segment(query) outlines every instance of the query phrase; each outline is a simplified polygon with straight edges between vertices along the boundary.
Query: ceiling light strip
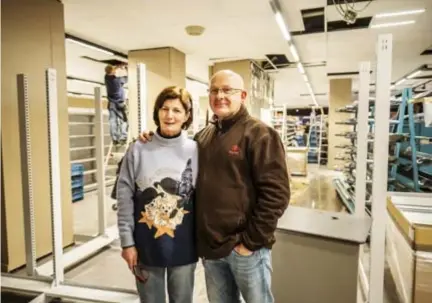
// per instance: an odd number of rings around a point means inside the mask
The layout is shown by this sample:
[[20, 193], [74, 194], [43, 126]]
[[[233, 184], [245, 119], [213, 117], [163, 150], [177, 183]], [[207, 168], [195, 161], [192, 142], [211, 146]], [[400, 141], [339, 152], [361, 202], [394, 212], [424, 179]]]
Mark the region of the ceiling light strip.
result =
[[407, 25], [413, 24], [416, 22], [413, 20], [409, 20], [407, 21], [395, 22], [385, 23], [375, 24], [371, 25], [371, 28], [382, 28], [393, 27]]
[[291, 36], [285, 21], [282, 15], [280, 8], [280, 4], [278, 0], [270, 0], [270, 5], [275, 15], [276, 21], [285, 40], [289, 42], [289, 46], [291, 54], [295, 62], [297, 62], [297, 67], [305, 82], [307, 86], [312, 99], [316, 106], [320, 106], [317, 102], [316, 97], [313, 91], [307, 75], [303, 66], [301, 62], [299, 54], [294, 44], [291, 40]]
[[278, 13], [275, 13], [275, 18], [278, 25], [282, 33], [284, 38], [286, 41], [290, 41], [291, 40], [291, 36], [284, 21], [282, 16], [280, 12], [276, 12]]
[[301, 61], [300, 60], [298, 53], [294, 44], [291, 44], [290, 46], [290, 50], [295, 62]]
[[301, 62], [298, 62], [297, 65], [297, 67], [299, 71], [302, 75], [305, 74], [305, 71], [303, 66]]
[[423, 9], [417, 9], [415, 10], [411, 10], [396, 12], [382, 13], [375, 15], [375, 18], [382, 18], [393, 17], [411, 15], [424, 13], [427, 10]]
[[114, 55], [114, 53], [109, 51], [107, 51], [97, 47], [91, 45], [74, 39], [72, 38], [66, 38], [66, 42], [67, 41], [74, 43], [78, 45], [83, 46], [90, 49], [95, 50], [108, 55]]

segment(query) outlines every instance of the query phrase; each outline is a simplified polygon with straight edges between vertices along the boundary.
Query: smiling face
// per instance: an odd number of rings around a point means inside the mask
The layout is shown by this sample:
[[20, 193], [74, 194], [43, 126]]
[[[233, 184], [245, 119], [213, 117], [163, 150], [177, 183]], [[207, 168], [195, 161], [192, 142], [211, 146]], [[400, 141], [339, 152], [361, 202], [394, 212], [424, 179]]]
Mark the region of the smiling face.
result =
[[159, 108], [158, 114], [160, 126], [160, 130], [162, 135], [169, 136], [174, 136], [180, 133], [182, 129], [183, 124], [189, 119], [189, 113], [185, 109], [179, 98], [174, 99], [169, 99], [165, 101], [160, 109]]
[[211, 80], [211, 83], [209, 91], [209, 96], [210, 106], [214, 114], [220, 119], [224, 119], [230, 117], [239, 111], [241, 104], [245, 102], [247, 94], [244, 88], [244, 84], [242, 78], [237, 74], [228, 70], [224, 70], [216, 73]]

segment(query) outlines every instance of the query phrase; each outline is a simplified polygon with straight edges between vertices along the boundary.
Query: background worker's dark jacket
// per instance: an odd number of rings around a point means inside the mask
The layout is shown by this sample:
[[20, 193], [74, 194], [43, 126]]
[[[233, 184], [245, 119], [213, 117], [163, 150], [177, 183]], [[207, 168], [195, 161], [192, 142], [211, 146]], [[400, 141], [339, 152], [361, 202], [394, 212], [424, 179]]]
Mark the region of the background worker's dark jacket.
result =
[[200, 149], [199, 154], [199, 173], [196, 195], [196, 220], [198, 253], [201, 258], [216, 259], [227, 256], [238, 243], [243, 243], [249, 250], [257, 250], [263, 247], [271, 248], [275, 241], [274, 234], [278, 220], [282, 215], [288, 205], [290, 194], [289, 179], [285, 159], [285, 151], [279, 135], [276, 131], [259, 120], [250, 116], [243, 105], [239, 112], [230, 119], [219, 121], [209, 125], [195, 136]]

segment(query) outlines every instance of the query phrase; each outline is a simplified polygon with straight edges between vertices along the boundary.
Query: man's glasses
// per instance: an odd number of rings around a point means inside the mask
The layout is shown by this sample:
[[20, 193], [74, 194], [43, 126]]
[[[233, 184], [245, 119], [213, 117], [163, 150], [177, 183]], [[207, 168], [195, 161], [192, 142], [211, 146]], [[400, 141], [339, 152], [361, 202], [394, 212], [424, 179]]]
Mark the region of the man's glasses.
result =
[[214, 96], [218, 95], [219, 92], [221, 92], [225, 95], [232, 95], [239, 92], [243, 91], [242, 89], [230, 88], [211, 88], [213, 89], [209, 89], [208, 92], [210, 95], [214, 95]]

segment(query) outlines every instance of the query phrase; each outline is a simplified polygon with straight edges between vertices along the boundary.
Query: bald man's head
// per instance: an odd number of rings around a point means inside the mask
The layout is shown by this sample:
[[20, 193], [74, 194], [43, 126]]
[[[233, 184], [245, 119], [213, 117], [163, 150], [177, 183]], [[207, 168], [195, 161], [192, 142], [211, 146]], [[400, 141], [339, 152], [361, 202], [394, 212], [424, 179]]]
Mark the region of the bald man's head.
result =
[[231, 70], [222, 70], [215, 73], [212, 77], [210, 83], [210, 94], [209, 99], [212, 110], [219, 119], [224, 119], [233, 115], [239, 111], [241, 104], [245, 102], [247, 94], [244, 88], [244, 82], [241, 76]]
[[231, 70], [220, 70], [213, 75], [210, 82], [213, 83], [213, 82], [221, 79], [225, 79], [229, 81], [233, 86], [240, 89], [244, 89], [244, 81], [242, 77], [238, 74], [234, 72]]

